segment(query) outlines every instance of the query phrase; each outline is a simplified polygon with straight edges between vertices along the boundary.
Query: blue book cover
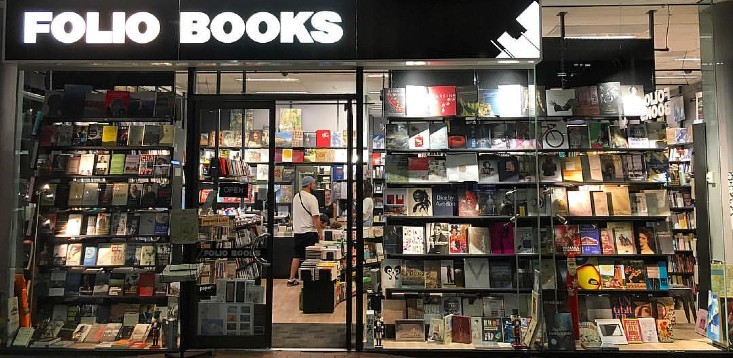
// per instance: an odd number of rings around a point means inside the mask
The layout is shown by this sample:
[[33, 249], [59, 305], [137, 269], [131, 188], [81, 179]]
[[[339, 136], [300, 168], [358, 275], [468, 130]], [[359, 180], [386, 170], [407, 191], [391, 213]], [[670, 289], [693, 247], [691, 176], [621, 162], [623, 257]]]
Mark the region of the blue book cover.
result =
[[504, 343], [514, 343], [513, 325], [510, 317], [504, 317], [502, 318], [503, 326], [503, 333]]
[[670, 288], [669, 283], [668, 270], [667, 265], [667, 261], [659, 261], [658, 264], [660, 279], [660, 289], [663, 290], [667, 290]]
[[345, 180], [345, 170], [343, 165], [335, 165], [332, 170], [333, 176], [333, 180], [336, 181], [341, 180]]
[[168, 214], [166, 213], [157, 213], [155, 217], [155, 221], [154, 234], [157, 235], [166, 235], [168, 234], [169, 226]]
[[582, 224], [578, 226], [581, 239], [581, 250], [582, 254], [587, 255], [598, 255], [602, 254], [600, 240], [600, 235], [599, 230], [596, 225], [592, 224]]
[[433, 192], [433, 216], [455, 216], [455, 208], [457, 200], [457, 196], [455, 191], [441, 190], [434, 189]]
[[499, 93], [499, 89], [479, 89], [479, 106], [478, 115], [481, 117], [491, 117], [500, 116]]
[[711, 291], [707, 291], [709, 295], [707, 309], [706, 333], [708, 338], [717, 342], [721, 342], [720, 329], [720, 312], [719, 308], [718, 295]]
[[84, 251], [83, 266], [95, 266], [97, 261], [97, 247], [95, 246], [87, 246]]

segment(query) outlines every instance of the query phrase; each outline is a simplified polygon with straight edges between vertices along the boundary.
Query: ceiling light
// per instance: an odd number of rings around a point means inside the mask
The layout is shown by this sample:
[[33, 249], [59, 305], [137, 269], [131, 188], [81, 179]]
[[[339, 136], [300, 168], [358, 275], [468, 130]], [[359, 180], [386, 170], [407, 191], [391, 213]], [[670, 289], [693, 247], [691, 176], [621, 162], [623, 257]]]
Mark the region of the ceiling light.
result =
[[425, 61], [407, 61], [404, 63], [408, 66], [422, 66], [427, 64], [427, 62]]
[[638, 37], [635, 35], [579, 35], [577, 36], [567, 36], [564, 38], [569, 39], [594, 40], [597, 39], [605, 40], [616, 39], [634, 39]]
[[169, 62], [154, 62], [150, 64], [153, 66], [172, 66], [173, 64]]
[[[296, 78], [293, 78], [285, 77], [283, 78], [247, 78], [247, 82], [300, 82], [300, 79]], [[240, 82], [244, 81], [243, 80], [242, 78], [237, 78], [236, 80]]]
[[309, 92], [305, 91], [257, 91], [254, 93], [259, 94], [306, 94]]
[[520, 62], [517, 60], [498, 60], [497, 62], [500, 64], [516, 64]]
[[673, 76], [656, 76], [656, 79], [689, 79], [696, 78], [699, 76], [689, 75], [685, 76], [681, 75], [675, 75], [677, 76], [671, 75]]
[[368, 94], [381, 94], [381, 91], [368, 91]]
[[698, 62], [702, 60], [699, 58], [678, 58], [674, 60], [677, 61], [694, 61]]
[[367, 77], [370, 78], [380, 78], [385, 77], [388, 75], [386, 74], [367, 74]]

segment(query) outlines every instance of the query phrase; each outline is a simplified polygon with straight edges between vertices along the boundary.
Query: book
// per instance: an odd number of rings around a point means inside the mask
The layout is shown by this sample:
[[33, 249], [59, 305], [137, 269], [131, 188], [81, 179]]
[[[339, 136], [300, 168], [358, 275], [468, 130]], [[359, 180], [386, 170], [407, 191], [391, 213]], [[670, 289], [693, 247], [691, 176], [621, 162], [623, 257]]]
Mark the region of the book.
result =
[[125, 173], [125, 154], [121, 154], [112, 154], [109, 165], [109, 175], [117, 175]]
[[[429, 116], [455, 116], [457, 113], [457, 103], [456, 86], [428, 86], [429, 106]], [[408, 111], [409, 109], [409, 101], [408, 103]]]
[[647, 274], [646, 267], [643, 260], [630, 260], [625, 263], [624, 267], [625, 285], [626, 289], [631, 289], [642, 290], [646, 289], [646, 276]]
[[83, 262], [83, 266], [92, 266], [96, 265], [97, 257], [97, 247], [95, 246], [86, 246], [84, 249]]
[[126, 146], [128, 143], [129, 130], [129, 126], [123, 125], [122, 125], [118, 127], [117, 134], [117, 146]]
[[600, 114], [602, 115], [613, 116], [621, 114], [621, 86], [620, 82], [607, 82], [598, 84], [598, 94], [600, 105]]
[[562, 187], [553, 187], [550, 196], [550, 209], [552, 214], [563, 215], [568, 215], [567, 189]]
[[577, 225], [555, 225], [554, 229], [555, 235], [555, 242], [556, 252], [564, 254], [574, 253], [581, 254], [581, 240], [579, 231]]
[[433, 216], [452, 216], [456, 215], [456, 211], [457, 197], [455, 191], [435, 188], [432, 192], [433, 196], [432, 201]]
[[471, 226], [468, 232], [468, 254], [491, 254], [491, 249], [489, 232], [489, 228], [485, 227]]
[[389, 117], [390, 116], [406, 116], [406, 99], [405, 88], [386, 88], [383, 90], [384, 100], [383, 102], [384, 106], [384, 115]]
[[161, 126], [156, 124], [144, 124], [143, 143], [144, 146], [155, 146], [159, 144], [161, 132]]
[[551, 89], [545, 91], [547, 114], [549, 116], [569, 116], [573, 115], [575, 107], [577, 107], [577, 101], [575, 96], [575, 90], [571, 89]]
[[451, 319], [451, 341], [455, 343], [459, 343], [470, 344], [472, 339], [471, 332], [471, 321], [470, 317], [461, 315], [453, 315]]
[[507, 261], [490, 261], [489, 280], [491, 288], [513, 288], [515, 285], [515, 280], [513, 272], [515, 271], [512, 263]]
[[430, 261], [426, 260], [424, 263], [425, 285], [425, 288], [440, 288], [440, 262], [434, 261]]
[[646, 254], [657, 254], [657, 246], [656, 242], [653, 228], [645, 227], [637, 227], [636, 230], [637, 235], [636, 240], [636, 252], [643, 255]]
[[497, 194], [495, 186], [476, 186], [476, 199], [478, 203], [478, 215], [483, 216], [503, 215], [503, 213], [498, 212], [501, 200], [497, 197], [502, 194]]
[[430, 149], [430, 136], [429, 123], [425, 122], [410, 122], [408, 125], [408, 137], [409, 135], [408, 148], [411, 149]]
[[82, 201], [81, 205], [90, 206], [94, 206], [98, 205], [100, 192], [99, 189], [99, 183], [85, 183], [84, 185]]
[[93, 170], [93, 175], [99, 176], [103, 176], [109, 174], [109, 168], [111, 155], [99, 154], [97, 157], [96, 163]]
[[84, 187], [84, 183], [75, 181], [70, 183], [69, 189], [68, 206], [78, 206], [83, 205]]
[[69, 157], [68, 158], [66, 166], [65, 173], [69, 175], [78, 175], [79, 173], [81, 157], [77, 155], [73, 155]]
[[600, 115], [600, 106], [597, 87], [595, 86], [584, 86], [575, 88], [575, 93], [577, 101], [577, 105], [574, 114], [580, 116], [589, 116]]
[[498, 158], [498, 176], [500, 182], [515, 182], [520, 180], [519, 176], [520, 168], [518, 158], [514, 156], [510, 156], [506, 157], [503, 156]]
[[575, 350], [575, 346], [574, 331], [572, 321], [572, 317], [570, 313], [558, 312], [554, 312], [550, 311], [545, 313], [547, 330], [548, 344], [548, 348], [551, 350]]
[[644, 153], [646, 172], [647, 170], [647, 177], [649, 182], [653, 182], [666, 183], [667, 179], [669, 164], [669, 160], [666, 153], [662, 152], [648, 152]]
[[95, 154], [82, 154], [80, 157], [78, 175], [89, 176], [93, 175], [95, 166]]
[[623, 149], [625, 148], [629, 148], [627, 131], [619, 126], [611, 125], [609, 128], [609, 132], [610, 148], [619, 148]]
[[468, 233], [470, 225], [466, 224], [451, 224], [448, 238], [449, 242], [449, 250], [448, 248], [450, 254], [468, 254]]
[[598, 332], [601, 338], [602, 344], [617, 345], [623, 345], [628, 344], [624, 330], [621, 321], [618, 319], [596, 319], [595, 321], [598, 328]]
[[634, 243], [633, 228], [632, 224], [629, 222], [607, 222], [607, 228], [613, 236], [617, 254], [636, 254], [636, 248]]
[[153, 175], [153, 173], [155, 162], [155, 155], [147, 154], [143, 154], [139, 156], [139, 165], [138, 174], [143, 175]]
[[140, 155], [132, 154], [130, 154], [125, 156], [124, 170], [123, 174], [130, 175], [137, 175], [139, 171]]
[[582, 161], [580, 156], [576, 156], [572, 157], [564, 157], [560, 158], [561, 165], [562, 169], [562, 176], [564, 181], [568, 181], [581, 182], [583, 181]]
[[459, 190], [457, 199], [458, 201], [458, 216], [479, 216], [478, 205], [478, 200], [477, 193], [469, 190], [465, 190], [460, 192]]
[[422, 319], [397, 319], [395, 322], [395, 341], [416, 341], [425, 342], [424, 323]]
[[465, 182], [467, 181], [478, 182], [479, 178], [478, 161], [475, 153], [468, 153], [464, 154], [446, 154], [446, 166], [448, 181], [455, 182]]
[[381, 277], [380, 281], [383, 289], [394, 288], [401, 288], [402, 268], [402, 261], [398, 259], [384, 259], [380, 264], [381, 268], [380, 273]]
[[31, 327], [20, 327], [15, 335], [12, 345], [12, 347], [28, 347], [33, 336], [35, 332], [35, 328]]
[[[674, 341], [672, 333], [672, 324], [671, 320], [667, 319], [659, 319], [656, 320], [658, 339], [660, 343], [671, 343]], [[702, 316], [697, 316], [700, 317]]]
[[139, 297], [149, 297], [153, 296], [154, 289], [155, 285], [155, 273], [151, 272], [144, 272], [139, 275]]
[[614, 216], [629, 216], [632, 214], [629, 194], [628, 187], [624, 186], [604, 186], [603, 189], [606, 192], [610, 194], [612, 213], [610, 213]]
[[165, 124], [160, 126], [160, 137], [157, 144], [164, 146], [173, 146], [175, 139], [175, 125]]
[[540, 157], [539, 161], [540, 167], [540, 181], [558, 182], [563, 180], [562, 175], [562, 171], [560, 158], [553, 155], [545, 155]]
[[402, 226], [402, 254], [425, 254], [425, 238], [424, 227], [406, 226]]
[[[643, 149], [650, 148], [650, 142], [648, 137], [647, 128], [646, 124], [642, 123], [643, 124], [629, 124], [627, 129], [628, 137], [628, 148], [638, 148]], [[654, 146], [656, 148], [656, 142]]]
[[424, 182], [429, 180], [430, 174], [430, 164], [431, 158], [427, 157], [408, 157], [408, 182]]
[[440, 262], [441, 266], [440, 270], [440, 277], [441, 287], [454, 287], [456, 286], [455, 264], [453, 260], [441, 260]]
[[644, 89], [642, 85], [622, 85], [620, 87], [622, 108], [623, 110], [623, 115], [628, 116], [642, 116], [647, 113], [647, 109], [644, 96]]
[[593, 208], [593, 215], [598, 216], [610, 216], [609, 209], [608, 200], [609, 202], [608, 194], [604, 192], [600, 191], [591, 192]]
[[429, 148], [438, 150], [443, 149], [448, 149], [448, 128], [446, 122], [430, 122], [429, 127]]
[[484, 258], [464, 258], [464, 284], [466, 288], [491, 288], [490, 281], [490, 268], [488, 260]]
[[108, 213], [97, 213], [96, 228], [96, 235], [109, 235], [111, 231], [111, 215]]
[[602, 253], [604, 255], [611, 255], [616, 254], [613, 233], [607, 228], [602, 228], [598, 231], [600, 231], [600, 238]]
[[568, 130], [566, 122], [556, 121], [542, 121], [540, 129], [542, 148], [547, 149], [569, 149], [568, 136]]
[[114, 125], [104, 125], [102, 128], [102, 146], [112, 147], [117, 146], [118, 126]]
[[594, 224], [579, 224], [579, 230], [581, 245], [581, 253], [585, 255], [598, 255], [602, 254], [600, 234], [598, 227]]
[[482, 156], [479, 160], [479, 183], [494, 183], [499, 182], [499, 162], [497, 157], [488, 157]]
[[567, 194], [569, 206], [569, 214], [573, 216], [593, 216], [593, 213], [590, 196], [591, 192], [577, 190], [579, 191], [568, 191]]
[[497, 317], [482, 317], [482, 342], [503, 342], [503, 333], [502, 320]]
[[143, 142], [145, 127], [141, 125], [131, 125], [128, 130], [127, 139], [128, 139], [127, 144], [129, 146], [142, 146]]
[[401, 283], [403, 288], [425, 288], [425, 281], [424, 266], [422, 261], [410, 260], [405, 260], [402, 269], [402, 279]]
[[641, 327], [637, 318], [625, 318], [621, 321], [623, 322], [624, 330], [627, 340], [629, 344], [639, 343], [643, 343], [642, 336]]
[[95, 275], [93, 291], [92, 296], [107, 296], [109, 289], [110, 274], [105, 272], [100, 272]]

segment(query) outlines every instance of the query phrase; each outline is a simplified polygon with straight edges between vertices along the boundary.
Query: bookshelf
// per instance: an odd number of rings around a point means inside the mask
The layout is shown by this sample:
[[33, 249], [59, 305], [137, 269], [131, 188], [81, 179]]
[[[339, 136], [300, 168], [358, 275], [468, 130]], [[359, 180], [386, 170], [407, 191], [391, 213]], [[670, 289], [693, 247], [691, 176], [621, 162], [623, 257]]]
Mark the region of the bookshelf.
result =
[[[31, 287], [29, 291], [31, 315], [36, 332], [30, 343], [31, 347], [74, 351], [110, 348], [129, 350], [150, 349], [155, 334], [168, 344], [162, 351], [175, 351], [178, 297], [180, 289], [177, 284], [159, 281], [157, 275], [170, 263], [173, 248], [169, 238], [170, 214], [175, 188], [172, 179], [172, 167], [178, 127], [174, 105], [176, 96], [169, 92], [134, 92], [117, 90], [93, 89], [87, 86], [67, 85], [64, 90], [47, 92], [43, 116], [39, 118], [34, 136], [37, 146], [32, 159], [34, 170], [32, 199], [37, 204], [32, 234], [34, 246]], [[75, 334], [85, 330], [87, 335]]]
[[[525, 85], [414, 86], [415, 77], [435, 85], [428, 71], [405, 71], [405, 85], [399, 80], [383, 90], [385, 123], [384, 128], [384, 259], [381, 263], [381, 286], [387, 302], [381, 303], [391, 321], [396, 312], [389, 310], [398, 300], [407, 300], [408, 309], [396, 319], [422, 318], [410, 313], [410, 300], [422, 300], [427, 307], [430, 295], [443, 295], [442, 306], [429, 313], [437, 318], [453, 313], [461, 316], [461, 310], [448, 308], [445, 301], [454, 298], [487, 300], [499, 298], [501, 305], [500, 319], [516, 308], [521, 317], [532, 317], [530, 301], [537, 294], [545, 310], [565, 312], [574, 308], [564, 306], [568, 300], [565, 278], [569, 257], [575, 257], [581, 283], [578, 291], [582, 308], [587, 296], [603, 295], [663, 298], [670, 296], [669, 278], [679, 273], [670, 260], [676, 255], [669, 215], [690, 212], [690, 206], [669, 207], [669, 164], [664, 122], [641, 120], [642, 109], [624, 114], [618, 97], [614, 114], [600, 115], [615, 109], [583, 100], [597, 95], [596, 86], [559, 90], [536, 89], [537, 106], [531, 105]], [[550, 105], [564, 96], [576, 101], [575, 113], [561, 113]], [[529, 103], [515, 108], [497, 99], [512, 94]], [[538, 271], [540, 287], [533, 291], [533, 277]], [[620, 127], [621, 117], [629, 120], [627, 128]], [[400, 267], [399, 277], [389, 273]], [[417, 106], [421, 114], [409, 113]], [[622, 86], [614, 82], [602, 86]]]

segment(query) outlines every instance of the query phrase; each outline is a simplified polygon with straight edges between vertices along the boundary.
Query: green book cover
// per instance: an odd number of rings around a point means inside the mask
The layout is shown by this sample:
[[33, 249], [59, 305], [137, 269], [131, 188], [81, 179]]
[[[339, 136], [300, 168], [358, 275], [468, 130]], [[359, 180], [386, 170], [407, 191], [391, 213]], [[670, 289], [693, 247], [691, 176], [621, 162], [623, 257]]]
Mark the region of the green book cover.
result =
[[113, 154], [110, 161], [110, 165], [109, 174], [113, 175], [116, 174], [122, 174], [124, 173], [125, 165], [125, 155], [123, 154]]

